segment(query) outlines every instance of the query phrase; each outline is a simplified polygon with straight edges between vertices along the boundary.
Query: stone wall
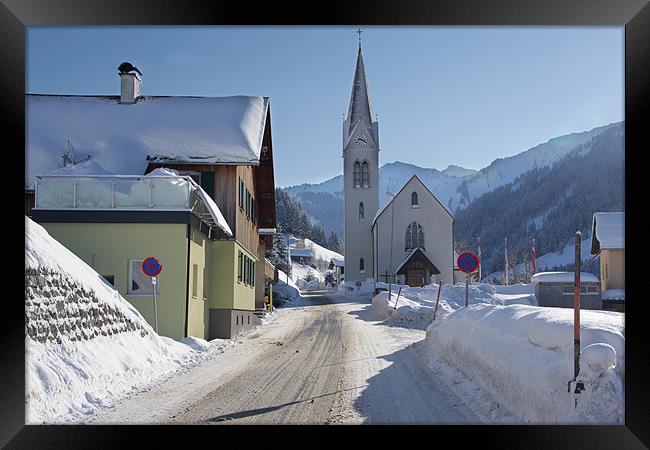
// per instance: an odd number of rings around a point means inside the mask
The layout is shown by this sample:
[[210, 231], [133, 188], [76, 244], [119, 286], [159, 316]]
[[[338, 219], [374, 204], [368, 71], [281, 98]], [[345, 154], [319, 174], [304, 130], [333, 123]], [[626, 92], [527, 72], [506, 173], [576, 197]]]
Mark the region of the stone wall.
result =
[[49, 342], [61, 343], [63, 339], [74, 341], [86, 341], [98, 336], [107, 336], [127, 332], [139, 332], [143, 337], [149, 332], [140, 324], [128, 317], [118, 308], [101, 301], [92, 290], [87, 289], [70, 277], [45, 268], [25, 269], [25, 334], [34, 340], [42, 343]]

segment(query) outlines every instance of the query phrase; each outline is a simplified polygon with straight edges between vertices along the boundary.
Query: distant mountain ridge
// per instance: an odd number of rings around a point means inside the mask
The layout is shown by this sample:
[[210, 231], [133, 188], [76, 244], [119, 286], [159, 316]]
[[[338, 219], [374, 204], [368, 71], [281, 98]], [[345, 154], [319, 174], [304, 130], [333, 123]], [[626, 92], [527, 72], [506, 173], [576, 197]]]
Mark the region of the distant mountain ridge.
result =
[[[623, 121], [594, 128], [588, 131], [574, 133], [554, 138], [513, 156], [497, 159], [487, 166], [478, 171], [451, 165], [442, 171], [432, 168], [423, 168], [415, 165], [397, 161], [380, 166], [379, 179], [380, 206], [389, 201], [386, 192], [397, 192], [415, 173], [433, 193], [455, 214], [465, 208], [482, 195], [513, 182], [519, 176], [533, 169], [548, 167], [564, 158], [580, 147], [584, 151], [583, 146], [595, 137], [612, 128], [623, 128]], [[327, 231], [334, 230], [343, 237], [343, 177], [340, 175], [320, 183], [291, 186], [284, 189], [292, 197], [299, 201], [312, 219]]]

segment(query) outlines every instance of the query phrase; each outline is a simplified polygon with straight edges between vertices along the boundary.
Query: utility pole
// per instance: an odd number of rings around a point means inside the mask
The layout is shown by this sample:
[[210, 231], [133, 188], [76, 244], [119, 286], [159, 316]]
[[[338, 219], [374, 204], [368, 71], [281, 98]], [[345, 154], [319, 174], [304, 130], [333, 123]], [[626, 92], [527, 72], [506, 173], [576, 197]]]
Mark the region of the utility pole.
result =
[[390, 257], [389, 261], [390, 273], [391, 277], [389, 281], [389, 299], [391, 298], [392, 292], [393, 270], [392, 266], [393, 248], [394, 221], [394, 204], [395, 194], [391, 192], [386, 192], [391, 198], [391, 224], [390, 247]]
[[578, 399], [577, 395], [585, 389], [582, 381], [577, 379], [580, 369], [580, 364], [579, 360], [580, 354], [580, 285], [581, 255], [581, 232], [577, 231], [575, 237], [575, 260], [574, 283], [574, 300], [573, 304], [574, 308], [574, 378], [568, 382], [568, 391], [571, 392], [571, 384], [575, 382], [574, 399], [574, 409], [577, 408]]

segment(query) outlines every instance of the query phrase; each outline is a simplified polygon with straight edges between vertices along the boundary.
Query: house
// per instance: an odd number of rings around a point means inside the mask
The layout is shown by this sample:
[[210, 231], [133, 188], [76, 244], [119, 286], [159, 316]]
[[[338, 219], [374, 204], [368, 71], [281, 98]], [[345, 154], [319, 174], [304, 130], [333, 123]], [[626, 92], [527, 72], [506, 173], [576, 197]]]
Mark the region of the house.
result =
[[[531, 277], [531, 281], [535, 286], [535, 295], [539, 306], [554, 307], [573, 308], [574, 294], [574, 272], [539, 272]], [[600, 281], [597, 276], [590, 273], [580, 272], [580, 309], [602, 309], [600, 290]]]
[[592, 238], [591, 255], [600, 255], [600, 267], [601, 289], [604, 308], [620, 311], [624, 311], [625, 267], [625, 212], [597, 212], [593, 215], [592, 226]]
[[[42, 196], [35, 178], [40, 175], [71, 176], [141, 176], [163, 168], [174, 170], [180, 177], [190, 177], [206, 196], [215, 204], [231, 232], [213, 239], [212, 230], [207, 230], [209, 244], [200, 244], [206, 253], [204, 278], [209, 280], [210, 288], [196, 298], [203, 301], [207, 317], [207, 338], [230, 338], [253, 325], [255, 306], [263, 306], [265, 261], [265, 249], [272, 244], [272, 233], [260, 234], [259, 229], [276, 228], [273, 161], [269, 98], [252, 96], [215, 97], [157, 96], [140, 96], [141, 77], [134, 73], [121, 73], [120, 78], [120, 96], [27, 95], [27, 156], [26, 213], [30, 201], [36, 201], [32, 214], [57, 239], [71, 236], [65, 244], [90, 264], [102, 258], [104, 233], [119, 239], [120, 231], [115, 231], [116, 224], [148, 224], [158, 229], [164, 224], [178, 223], [179, 218], [170, 219], [168, 214], [176, 211], [163, 211], [164, 199], [159, 198], [155, 187], [148, 193], [153, 199], [150, 215], [126, 211], [130, 206], [110, 204], [104, 197], [104, 213], [94, 206], [85, 206], [82, 197], [77, 198], [57, 215], [52, 210], [46, 214], [38, 213]], [[186, 264], [191, 273], [172, 281], [190, 290], [189, 277], [201, 279], [201, 265], [197, 264], [196, 275], [192, 264]], [[118, 280], [126, 276], [131, 263], [125, 252], [120, 258], [121, 269], [114, 274]], [[67, 229], [95, 229], [93, 238], [82, 241]], [[125, 179], [123, 183], [114, 180], [116, 193], [126, 189], [125, 183], [143, 188], [140, 179]], [[155, 254], [162, 254], [177, 241], [160, 237]], [[200, 224], [197, 232], [191, 232], [191, 224], [183, 222], [188, 234], [202, 242], [205, 229]], [[129, 191], [126, 199], [142, 207], [142, 192]], [[78, 178], [74, 194], [94, 193]], [[166, 269], [160, 280], [161, 295], [168, 273]], [[94, 209], [91, 214], [80, 213], [83, 208]], [[193, 253], [185, 251], [181, 254], [186, 258]], [[175, 331], [169, 336], [183, 337]], [[177, 303], [182, 304], [184, 299], [178, 296]], [[142, 252], [138, 258], [151, 256]], [[191, 326], [185, 335], [192, 335]], [[96, 179], [87, 183], [98, 185]]]
[[434, 282], [453, 283], [454, 266], [453, 259], [453, 229], [454, 217], [417, 176], [413, 175], [397, 194], [379, 211], [373, 220], [371, 227], [373, 239], [373, 271], [377, 281], [387, 281], [384, 276], [395, 272], [397, 282], [411, 286], [421, 286]]
[[313, 258], [313, 251], [309, 248], [304, 248], [290, 247], [289, 250], [291, 261], [294, 262], [305, 265], [311, 265]]
[[327, 268], [335, 273], [336, 281], [337, 285], [341, 284], [345, 278], [345, 274], [344, 259], [332, 258], [329, 263]]
[[[210, 334], [209, 299], [223, 294], [209, 290], [219, 288], [210, 275], [211, 265], [220, 265], [219, 256], [226, 251], [224, 243], [233, 238], [232, 232], [215, 203], [190, 177], [175, 176], [168, 171], [158, 171], [147, 176], [65, 175], [45, 175], [36, 177], [36, 206], [32, 211], [33, 219], [38, 222], [55, 238], [92, 267], [143, 315], [153, 327], [157, 321], [159, 334], [178, 339], [188, 336], [207, 338]], [[157, 317], [154, 316], [152, 280], [141, 271], [142, 262], [149, 256], [154, 256], [162, 262], [163, 270], [157, 278]]]

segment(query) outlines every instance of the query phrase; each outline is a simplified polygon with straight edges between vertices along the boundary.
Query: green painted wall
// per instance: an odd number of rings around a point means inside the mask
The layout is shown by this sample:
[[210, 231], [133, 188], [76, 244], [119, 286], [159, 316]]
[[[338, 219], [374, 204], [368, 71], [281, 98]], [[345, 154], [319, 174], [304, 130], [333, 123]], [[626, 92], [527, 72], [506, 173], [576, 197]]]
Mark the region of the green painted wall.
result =
[[236, 309], [253, 311], [255, 307], [255, 289], [238, 281], [238, 254], [240, 250], [247, 254], [250, 258], [255, 260], [256, 258], [235, 241], [211, 241], [209, 255], [209, 304], [211, 309]]
[[[189, 286], [188, 335], [205, 339], [208, 334], [208, 287], [204, 285], [206, 270], [206, 263], [209, 241], [203, 232], [202, 234], [195, 226], [192, 226], [190, 244]], [[196, 277], [194, 272], [196, 268]], [[196, 280], [196, 286], [193, 285]]]
[[131, 303], [144, 317], [150, 325], [154, 327], [153, 300], [151, 295], [127, 295], [129, 259], [142, 259], [153, 255], [162, 261], [163, 270], [159, 277], [157, 306], [158, 314], [159, 334], [176, 339], [185, 337], [187, 242], [187, 225], [181, 224], [63, 223], [42, 223], [41, 225], [58, 241], [78, 256], [102, 275], [114, 275], [115, 285], [121, 295]]

